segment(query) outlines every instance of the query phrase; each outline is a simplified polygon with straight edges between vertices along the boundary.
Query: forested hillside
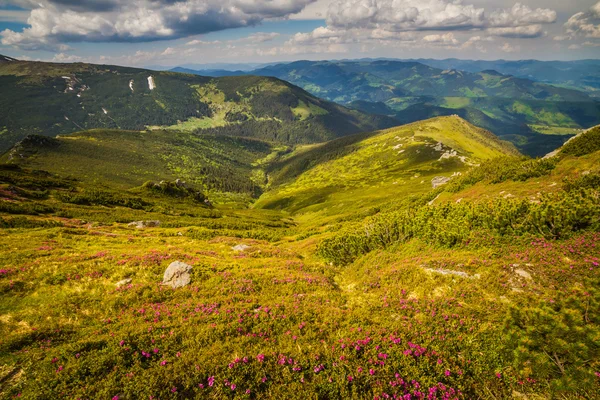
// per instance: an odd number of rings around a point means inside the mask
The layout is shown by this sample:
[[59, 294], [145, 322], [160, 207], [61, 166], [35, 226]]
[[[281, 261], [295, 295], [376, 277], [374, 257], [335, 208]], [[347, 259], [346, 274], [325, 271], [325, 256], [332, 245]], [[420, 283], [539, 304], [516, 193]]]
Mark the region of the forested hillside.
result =
[[212, 133], [237, 134], [289, 143], [307, 143], [324, 141], [349, 134], [392, 126], [398, 122], [386, 117], [372, 116], [315, 98], [301, 89], [275, 78], [245, 77], [213, 78], [167, 72], [157, 72], [131, 68], [101, 65], [44, 63], [13, 60], [0, 63], [0, 89], [3, 94], [0, 99], [0, 151], [5, 151], [29, 134], [49, 136], [96, 128], [134, 130], [152, 129], [161, 127], [189, 131], [216, 128]]

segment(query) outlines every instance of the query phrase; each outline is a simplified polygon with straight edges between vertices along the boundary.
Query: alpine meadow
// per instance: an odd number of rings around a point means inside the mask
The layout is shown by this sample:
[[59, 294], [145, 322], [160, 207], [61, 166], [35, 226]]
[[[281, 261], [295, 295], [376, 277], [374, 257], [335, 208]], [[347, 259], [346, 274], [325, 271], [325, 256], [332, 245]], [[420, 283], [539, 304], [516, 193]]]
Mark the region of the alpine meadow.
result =
[[0, 399], [163, 400], [197, 399], [600, 400], [600, 21], [600, 3], [595, 0], [565, 2], [492, 0], [138, 0], [0, 0], [0, 57]]

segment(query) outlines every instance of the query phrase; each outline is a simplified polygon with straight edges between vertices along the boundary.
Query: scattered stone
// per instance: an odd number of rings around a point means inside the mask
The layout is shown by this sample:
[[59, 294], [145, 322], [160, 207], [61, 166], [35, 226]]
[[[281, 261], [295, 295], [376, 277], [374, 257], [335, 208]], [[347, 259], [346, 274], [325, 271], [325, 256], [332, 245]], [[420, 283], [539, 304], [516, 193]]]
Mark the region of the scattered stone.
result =
[[518, 275], [522, 277], [527, 280], [532, 280], [532, 277], [530, 273], [522, 269], [515, 269], [514, 272]]
[[131, 278], [126, 278], [116, 283], [116, 287], [118, 288], [129, 284], [133, 281], [132, 280]]
[[175, 261], [169, 265], [164, 274], [162, 284], [169, 286], [175, 289], [180, 288], [186, 286], [191, 283], [191, 278], [190, 273], [193, 267], [185, 263], [179, 261]]
[[142, 229], [150, 227], [159, 227], [161, 223], [160, 221], [156, 220], [151, 220], [149, 221], [136, 221], [132, 222], [127, 225], [129, 227], [134, 227], [138, 229]]
[[441, 177], [436, 177], [431, 180], [433, 189], [435, 189], [448, 183], [448, 182], [452, 179], [448, 177], [444, 177], [440, 176]]
[[425, 268], [424, 270], [429, 272], [436, 273], [444, 275], [452, 275], [459, 276], [464, 278], [473, 279], [480, 279], [480, 274], [470, 275], [464, 272], [444, 269], [437, 269]]
[[244, 244], [238, 244], [240, 245], [233, 246], [232, 249], [234, 251], [239, 252], [244, 251], [252, 247]]

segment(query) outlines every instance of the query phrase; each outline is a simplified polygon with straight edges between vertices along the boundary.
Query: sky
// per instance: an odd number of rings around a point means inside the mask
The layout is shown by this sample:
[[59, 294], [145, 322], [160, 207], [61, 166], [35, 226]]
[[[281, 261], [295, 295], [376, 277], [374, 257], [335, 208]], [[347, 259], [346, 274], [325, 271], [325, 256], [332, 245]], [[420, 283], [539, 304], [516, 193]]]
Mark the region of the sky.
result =
[[522, 0], [518, 2], [507, 0], [0, 0], [0, 53], [20, 59], [65, 62], [88, 62], [137, 66], [165, 66], [217, 63], [263, 63], [304, 59], [407, 58], [514, 59], [564, 60], [600, 58], [600, 0]]

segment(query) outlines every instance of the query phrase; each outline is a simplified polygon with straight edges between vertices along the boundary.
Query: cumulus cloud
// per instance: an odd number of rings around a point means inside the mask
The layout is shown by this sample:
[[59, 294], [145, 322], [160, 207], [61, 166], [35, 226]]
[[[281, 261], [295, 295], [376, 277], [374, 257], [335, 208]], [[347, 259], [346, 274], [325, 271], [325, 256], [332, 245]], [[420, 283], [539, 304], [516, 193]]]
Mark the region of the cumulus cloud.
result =
[[[418, 40], [414, 35], [422, 32], [421, 44], [433, 46], [460, 46], [455, 32], [483, 31], [477, 40], [471, 38], [460, 47], [464, 48], [475, 47], [484, 51], [483, 38], [493, 36], [512, 38], [535, 38], [545, 36], [544, 25], [556, 22], [557, 14], [554, 10], [543, 8], [534, 9], [519, 3], [508, 9], [497, 9], [486, 15], [485, 9], [457, 0], [336, 0], [330, 5], [326, 20], [328, 26], [316, 28], [313, 32], [296, 34], [291, 40], [291, 44], [311, 44], [318, 45], [336, 43], [353, 43], [367, 40], [392, 41], [404, 42]], [[444, 34], [434, 33], [445, 30]]]
[[457, 40], [452, 32], [448, 32], [450, 33], [442, 34], [428, 35], [422, 38], [423, 41], [429, 44], [444, 45], [458, 45], [459, 41]]
[[514, 53], [520, 51], [520, 46], [516, 45], [517, 46], [514, 46], [508, 43], [504, 43], [500, 49], [501, 50], [504, 52], [509, 53]]
[[246, 40], [253, 43], [262, 43], [271, 41], [275, 39], [280, 36], [280, 34], [275, 32], [269, 32], [271, 33], [263, 32], [259, 32], [250, 35], [244, 40]]
[[471, 5], [464, 5], [456, 1], [438, 0], [340, 0], [331, 4], [327, 17], [327, 25], [339, 28], [371, 28], [376, 27], [392, 31], [421, 30], [431, 30], [482, 27], [485, 21], [484, 10]]
[[7, 30], [0, 33], [2, 44], [31, 50], [47, 48], [56, 49], [60, 43], [81, 41], [102, 42], [114, 41], [131, 42], [172, 39], [232, 28], [256, 25], [267, 19], [287, 17], [300, 11], [315, 0], [132, 0], [38, 0], [39, 3], [26, 0], [13, 0], [12, 3], [33, 8], [26, 22], [31, 26], [22, 32]]
[[483, 53], [487, 53], [487, 48], [485, 44], [487, 43], [494, 42], [494, 38], [487, 36], [488, 37], [482, 36], [473, 36], [463, 43], [461, 46], [462, 49], [467, 49], [474, 48]]
[[493, 27], [517, 27], [541, 24], [548, 24], [556, 22], [557, 16], [556, 10], [538, 8], [534, 10], [527, 6], [517, 2], [511, 9], [505, 10], [502, 9], [492, 12], [489, 18], [489, 25]]
[[500, 27], [490, 28], [486, 31], [491, 35], [511, 38], [536, 38], [541, 37], [546, 35], [546, 33], [543, 29], [542, 25], [530, 25], [528, 26], [506, 27]]
[[582, 36], [588, 38], [600, 38], [600, 2], [598, 2], [587, 11], [585, 12], [580, 12], [574, 15], [566, 22], [564, 26], [567, 33], [569, 35], [573, 38], [577, 36]]

